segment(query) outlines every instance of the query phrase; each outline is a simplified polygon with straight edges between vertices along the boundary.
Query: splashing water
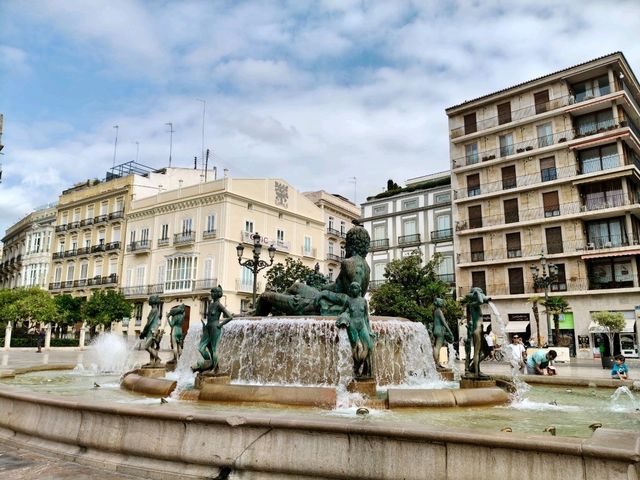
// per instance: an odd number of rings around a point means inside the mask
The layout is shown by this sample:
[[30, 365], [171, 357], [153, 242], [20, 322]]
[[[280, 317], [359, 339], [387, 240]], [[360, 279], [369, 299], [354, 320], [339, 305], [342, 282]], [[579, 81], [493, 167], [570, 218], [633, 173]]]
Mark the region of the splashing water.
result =
[[193, 387], [196, 374], [191, 370], [191, 366], [197, 363], [201, 358], [198, 347], [202, 334], [202, 324], [199, 322], [195, 322], [189, 326], [187, 334], [184, 339], [182, 353], [173, 372], [167, 373], [166, 378], [177, 381], [177, 385], [172, 395], [173, 398], [179, 398], [180, 392]]
[[460, 370], [456, 361], [456, 356], [457, 356], [454, 345], [450, 342], [448, 345], [448, 355], [447, 368], [453, 372], [454, 376], [454, 381], [460, 381], [461, 375]]
[[505, 330], [505, 325], [501, 315], [493, 302], [489, 300], [488, 304], [496, 318], [497, 329], [496, 336], [503, 341], [506, 339]]
[[636, 409], [640, 408], [640, 404], [631, 391], [627, 386], [619, 386], [615, 391], [610, 397], [613, 410], [626, 410], [630, 407], [632, 409]]
[[135, 352], [138, 342], [127, 343], [127, 338], [121, 335], [109, 332], [101, 334], [89, 344], [88, 361], [92, 373], [116, 373], [121, 374], [135, 367], [136, 363], [135, 359], [136, 355]]
[[353, 379], [354, 365], [352, 350], [346, 329], [340, 328], [338, 331], [338, 360], [337, 367], [338, 381], [336, 391], [337, 398], [336, 409], [344, 409], [353, 406], [358, 406], [362, 404], [364, 399], [361, 394], [348, 392], [348, 386]]

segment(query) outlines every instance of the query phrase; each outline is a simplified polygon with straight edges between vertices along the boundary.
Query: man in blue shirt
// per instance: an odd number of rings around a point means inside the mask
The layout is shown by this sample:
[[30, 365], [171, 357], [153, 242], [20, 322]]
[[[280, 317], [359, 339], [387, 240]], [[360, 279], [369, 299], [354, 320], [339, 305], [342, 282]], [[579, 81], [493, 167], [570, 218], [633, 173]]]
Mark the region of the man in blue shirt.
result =
[[554, 350], [549, 350], [547, 353], [542, 350], [538, 350], [532, 355], [527, 359], [527, 374], [532, 375], [548, 375], [547, 369], [549, 366], [550, 361], [554, 360], [557, 356], [557, 352]]
[[625, 357], [622, 355], [616, 355], [614, 364], [611, 371], [611, 375], [612, 379], [617, 379], [624, 380], [628, 379], [628, 367], [625, 362]]

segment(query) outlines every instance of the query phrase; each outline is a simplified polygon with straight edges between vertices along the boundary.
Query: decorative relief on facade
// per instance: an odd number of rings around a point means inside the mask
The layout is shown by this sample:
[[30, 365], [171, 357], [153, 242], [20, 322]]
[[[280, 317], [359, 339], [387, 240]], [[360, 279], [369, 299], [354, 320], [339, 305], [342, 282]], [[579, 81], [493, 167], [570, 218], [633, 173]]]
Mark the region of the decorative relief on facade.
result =
[[284, 208], [288, 208], [288, 185], [275, 181], [275, 204]]

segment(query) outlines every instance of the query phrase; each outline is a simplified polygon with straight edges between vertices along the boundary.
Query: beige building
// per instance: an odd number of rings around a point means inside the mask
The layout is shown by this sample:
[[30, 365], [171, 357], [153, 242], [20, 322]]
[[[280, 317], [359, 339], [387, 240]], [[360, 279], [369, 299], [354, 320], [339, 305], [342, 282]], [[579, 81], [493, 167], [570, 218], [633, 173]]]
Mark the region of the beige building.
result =
[[323, 214], [325, 223], [325, 232], [324, 249], [325, 253], [322, 271], [330, 280], [334, 280], [339, 272], [341, 262], [344, 258], [345, 254], [345, 245], [346, 233], [352, 226], [352, 222], [360, 217], [360, 209], [346, 198], [336, 194], [331, 194], [322, 190], [315, 192], [306, 192], [303, 194], [318, 207], [320, 208]]
[[[205, 316], [206, 302], [213, 286], [221, 285], [224, 292], [223, 302], [231, 312], [237, 313], [250, 309], [253, 286], [253, 272], [239, 265], [236, 247], [240, 243], [244, 244], [244, 260], [252, 257], [253, 233], [259, 233], [262, 238], [262, 259], [268, 260], [267, 248], [272, 244], [276, 249], [274, 263], [283, 262], [286, 256], [300, 259], [310, 268], [325, 257], [325, 225], [323, 213], [313, 202], [281, 179], [242, 179], [226, 177], [222, 179], [160, 193], [155, 196], [134, 201], [127, 217], [127, 241], [124, 261], [122, 286], [124, 295], [135, 304], [135, 329], [139, 330], [144, 323], [149, 310], [147, 300], [150, 294], [159, 294], [163, 301], [162, 309], [165, 315], [175, 305], [182, 303], [189, 307], [190, 322], [199, 321]], [[257, 291], [262, 292], [265, 286], [265, 269], [258, 274]]]
[[47, 281], [51, 258], [51, 245], [54, 232], [54, 225], [56, 218], [56, 205], [52, 204], [37, 209], [23, 218], [7, 230], [3, 239], [4, 252], [0, 266], [0, 288], [37, 287], [47, 289]]
[[[542, 274], [541, 253], [556, 270], [548, 289], [550, 295], [563, 295], [568, 301], [572, 311], [561, 317], [562, 345], [569, 346], [572, 354], [590, 358], [599, 338], [590, 314], [600, 310], [621, 311], [627, 320], [625, 331], [619, 338], [619, 346], [626, 355], [637, 356], [638, 346], [635, 308], [640, 308], [639, 254], [640, 228], [640, 94], [638, 82], [622, 53], [615, 53], [448, 108], [456, 256], [456, 274], [459, 294], [463, 295], [473, 286], [481, 287], [492, 297], [507, 326], [507, 333], [530, 333], [536, 339], [536, 328], [528, 298], [533, 295], [544, 296], [542, 285], [534, 286], [534, 266]], [[546, 314], [540, 313], [541, 337], [547, 338]]]
[[201, 181], [200, 171], [180, 168], [170, 168], [155, 170], [130, 162], [114, 168], [104, 181], [90, 180], [66, 190], [59, 197], [51, 266], [49, 273], [49, 290], [53, 293], [68, 293], [75, 296], [88, 297], [95, 288], [118, 288], [120, 283], [123, 254], [123, 238], [126, 227], [126, 216], [132, 199], [156, 197], [161, 190], [176, 188], [184, 184], [193, 184]]

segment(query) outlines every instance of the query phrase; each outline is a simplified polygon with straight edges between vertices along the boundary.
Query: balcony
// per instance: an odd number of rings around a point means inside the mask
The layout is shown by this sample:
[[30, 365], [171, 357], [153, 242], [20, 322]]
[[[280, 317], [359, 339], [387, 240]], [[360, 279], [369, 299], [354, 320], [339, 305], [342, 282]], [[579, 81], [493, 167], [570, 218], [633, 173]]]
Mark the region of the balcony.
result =
[[342, 238], [346, 235], [340, 231], [336, 229], [329, 227], [327, 229], [327, 235], [333, 236], [337, 238]]
[[110, 242], [106, 244], [105, 249], [107, 251], [112, 251], [119, 250], [121, 247], [121, 242], [119, 241], [113, 241], [115, 242]]
[[58, 290], [62, 288], [61, 286], [61, 282], [50, 282], [49, 285], [48, 289], [51, 290]]
[[[246, 293], [253, 293], [253, 281], [248, 282], [244, 279], [240, 278], [237, 278], [235, 283], [236, 291]], [[256, 289], [257, 293], [261, 291], [261, 282], [257, 282]]]
[[94, 224], [98, 224], [107, 222], [108, 220], [108, 216], [107, 214], [104, 214], [94, 217]]
[[77, 249], [72, 249], [64, 252], [64, 257], [66, 258], [73, 257], [77, 255]]
[[61, 224], [63, 225], [59, 225], [55, 226], [55, 232], [58, 233], [65, 232], [67, 228], [67, 224]]
[[376, 290], [381, 285], [387, 282], [387, 280], [385, 279], [380, 279], [378, 280], [370, 280], [368, 290], [371, 291]]
[[209, 290], [215, 287], [217, 287], [218, 283], [217, 279], [213, 278], [209, 279], [195, 280], [193, 290], [196, 291], [204, 291]]
[[170, 244], [170, 240], [167, 236], [167, 238], [161, 238], [157, 240], [157, 246], [160, 247], [168, 246]]
[[148, 293], [149, 295], [156, 294], [160, 294], [164, 293], [165, 288], [165, 284], [164, 283], [161, 283], [157, 284], [149, 285], [148, 289]]
[[93, 225], [94, 221], [94, 219], [92, 216], [91, 218], [87, 218], [80, 221], [80, 227], [84, 227]]
[[104, 243], [100, 243], [97, 245], [95, 245], [91, 247], [91, 253], [100, 253], [105, 251], [105, 247], [106, 248]]
[[87, 286], [97, 286], [102, 285], [102, 279], [103, 277], [98, 275], [92, 278], [87, 279]]
[[118, 280], [117, 274], [110, 274], [112, 275], [102, 277], [102, 284], [104, 285], [117, 284]]
[[70, 222], [67, 226], [67, 231], [78, 229], [80, 226], [80, 221], [72, 221], [74, 222]]
[[63, 251], [61, 252], [53, 252], [52, 257], [53, 260], [56, 260], [64, 258], [65, 254], [65, 252]]
[[203, 231], [202, 236], [203, 239], [209, 239], [216, 238], [217, 236], [217, 231], [214, 229], [210, 230], [207, 230]]
[[[273, 242], [273, 246], [279, 251], [289, 252], [290, 250], [290, 246], [291, 246], [290, 242], [281, 240], [275, 240], [277, 241]], [[302, 248], [303, 252], [303, 255], [308, 256], [314, 256], [315, 258], [315, 249], [305, 250], [303, 246]]]
[[402, 247], [409, 246], [419, 245], [421, 243], [420, 238], [420, 234], [410, 234], [412, 235], [408, 235], [400, 236], [398, 238], [398, 246]]
[[143, 240], [131, 242], [127, 245], [126, 251], [130, 253], [134, 252], [137, 254], [142, 254], [149, 253], [151, 249], [151, 240]]
[[87, 286], [88, 281], [85, 277], [84, 279], [75, 280], [73, 286], [79, 288], [81, 288]]
[[66, 280], [68, 281], [61, 282], [61, 288], [65, 289], [69, 289], [73, 288], [74, 284], [73, 280]]
[[453, 238], [453, 229], [449, 228], [450, 229], [444, 229], [433, 231], [431, 231], [431, 242], [442, 242], [451, 241]]
[[130, 297], [149, 296], [149, 285], [143, 285], [141, 286], [124, 287], [120, 290], [124, 297]]
[[186, 246], [194, 244], [195, 240], [195, 231], [185, 231], [185, 232], [174, 234], [174, 240], [173, 242], [174, 246]]
[[122, 219], [124, 216], [124, 210], [118, 210], [120, 211], [115, 211], [110, 213], [108, 216], [109, 220], [116, 221]]
[[448, 284], [452, 286], [456, 285], [455, 284], [455, 274], [453, 273], [448, 273], [446, 274], [438, 274], [436, 275], [436, 279], [440, 281]]
[[327, 253], [326, 256], [326, 260], [329, 261], [333, 262], [340, 263], [344, 257], [331, 253]]
[[385, 239], [381, 239], [373, 240], [370, 242], [369, 251], [389, 250], [389, 240], [390, 239], [386, 238]]
[[84, 256], [88, 255], [91, 251], [91, 247], [82, 247], [77, 249], [77, 255], [80, 256]]
[[303, 246], [301, 246], [301, 255], [306, 257], [315, 258], [317, 253], [317, 252], [316, 248], [312, 248], [308, 249]]

